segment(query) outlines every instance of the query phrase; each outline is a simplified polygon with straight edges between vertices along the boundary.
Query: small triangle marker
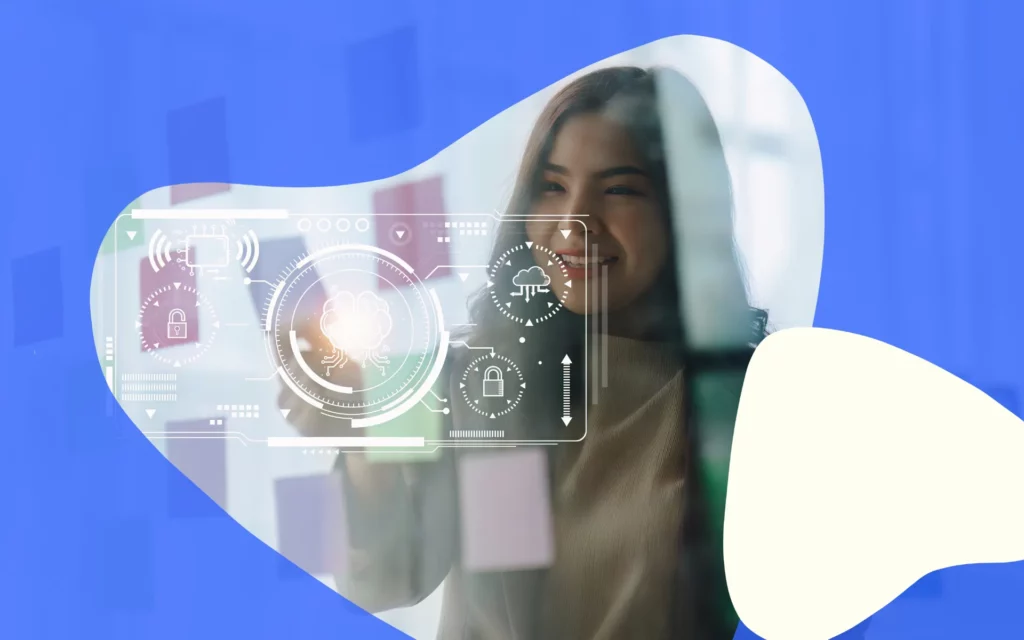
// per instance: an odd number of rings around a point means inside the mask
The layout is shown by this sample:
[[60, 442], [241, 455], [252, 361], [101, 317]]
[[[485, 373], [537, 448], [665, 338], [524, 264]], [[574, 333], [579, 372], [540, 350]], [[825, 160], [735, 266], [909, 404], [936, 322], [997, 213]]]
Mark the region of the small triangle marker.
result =
[[397, 230], [396, 233], [399, 239], [403, 238], [405, 234], [405, 231], [403, 230]]
[[572, 281], [567, 281], [565, 286], [568, 288], [572, 288]]
[[155, 414], [156, 409], [146, 409], [145, 411], [149, 418], [152, 419]]
[[528, 241], [527, 240], [526, 245], [528, 248], [532, 248], [533, 244], [533, 242], [532, 241]]
[[134, 240], [134, 236], [135, 237], [137, 232], [135, 231], [126, 231], [126, 235], [128, 236], [129, 240]]
[[460, 383], [460, 388], [464, 388], [466, 387], [465, 383]]
[[179, 282], [173, 282], [175, 289], [180, 289], [181, 285], [181, 283]]
[[554, 304], [554, 303], [549, 301], [547, 304], [549, 309], [550, 308], [555, 305]]
[[213, 323], [213, 326], [218, 329], [220, 328], [220, 324], [219, 321]]
[[521, 388], [526, 388], [526, 383], [524, 382], [522, 383], [521, 384]]
[[494, 413], [492, 413], [491, 415], [490, 413], [490, 418], [492, 419], [496, 419], [494, 418], [496, 417]]
[[493, 287], [494, 285], [494, 283], [492, 281], [488, 280], [487, 284], [487, 288]]
[[154, 349], [158, 349], [160, 348], [160, 344], [158, 343], [154, 343], [153, 347]]
[[141, 322], [137, 321], [135, 323], [135, 327], [138, 328], [139, 328], [142, 326]]
[[178, 361], [176, 361], [173, 366], [177, 368], [179, 368], [181, 367], [181, 363]]
[[467, 279], [469, 274], [464, 272], [459, 272], [461, 273], [458, 273], [459, 278], [465, 283]]
[[195, 307], [199, 307], [200, 306], [200, 302], [197, 300], [195, 304]]
[[289, 409], [280, 409], [280, 411], [282, 415], [286, 420], [291, 410]]
[[572, 361], [571, 360], [568, 355], [565, 355], [565, 356], [561, 362], [563, 365], [566, 364], [571, 364]]
[[529, 327], [534, 326], [532, 322], [532, 320], [527, 320], [526, 324], [524, 325]]
[[566, 427], [567, 426], [571, 420], [572, 418], [569, 416], [565, 416], [561, 418], [561, 419]]
[[560, 230], [560, 232], [563, 236], [563, 238], [567, 239], [569, 234], [571, 233], [571, 230]]
[[553, 262], [550, 260], [547, 261], [547, 266], [553, 266]]
[[511, 261], [509, 260], [505, 262], [506, 266], [511, 266]]
[[159, 304], [159, 301], [154, 301], [153, 306], [157, 307], [161, 306]]
[[506, 303], [506, 307], [510, 308], [512, 303], [511, 302], [511, 301]]
[[479, 404], [480, 400], [479, 402], [479, 399], [478, 399], [474, 401], [476, 403], [474, 404]]
[[511, 399], [506, 399], [507, 403], [507, 404], [511, 404]]

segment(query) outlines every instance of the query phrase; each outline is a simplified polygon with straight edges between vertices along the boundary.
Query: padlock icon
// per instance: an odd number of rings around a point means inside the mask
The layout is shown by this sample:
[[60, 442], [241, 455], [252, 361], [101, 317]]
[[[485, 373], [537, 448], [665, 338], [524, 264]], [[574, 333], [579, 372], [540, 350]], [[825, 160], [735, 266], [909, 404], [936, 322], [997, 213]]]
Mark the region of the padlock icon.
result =
[[167, 335], [168, 339], [187, 339], [187, 320], [184, 310], [175, 308], [171, 310], [168, 317], [168, 325]]
[[504, 393], [504, 387], [503, 383], [502, 372], [500, 368], [496, 366], [491, 366], [486, 369], [484, 373], [483, 386], [483, 397], [488, 398], [499, 397], [503, 397]]

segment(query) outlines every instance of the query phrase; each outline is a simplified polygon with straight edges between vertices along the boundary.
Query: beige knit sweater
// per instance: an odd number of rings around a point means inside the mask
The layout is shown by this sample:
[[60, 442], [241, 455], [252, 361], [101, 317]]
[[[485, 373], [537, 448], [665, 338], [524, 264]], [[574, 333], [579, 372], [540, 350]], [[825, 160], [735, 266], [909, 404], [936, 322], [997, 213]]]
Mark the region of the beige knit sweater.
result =
[[451, 453], [437, 465], [409, 465], [403, 470], [408, 481], [388, 496], [378, 496], [371, 504], [348, 500], [352, 560], [350, 574], [338, 582], [344, 595], [371, 612], [416, 604], [445, 579], [445, 594], [438, 640], [542, 640], [633, 638], [652, 640], [667, 637], [678, 532], [683, 508], [682, 377], [680, 367], [660, 345], [613, 337], [608, 337], [608, 387], [600, 390], [599, 403], [589, 409], [588, 434], [581, 443], [560, 445], [553, 450], [552, 506], [555, 529], [555, 561], [545, 570], [479, 574], [463, 571], [459, 564], [456, 484]]

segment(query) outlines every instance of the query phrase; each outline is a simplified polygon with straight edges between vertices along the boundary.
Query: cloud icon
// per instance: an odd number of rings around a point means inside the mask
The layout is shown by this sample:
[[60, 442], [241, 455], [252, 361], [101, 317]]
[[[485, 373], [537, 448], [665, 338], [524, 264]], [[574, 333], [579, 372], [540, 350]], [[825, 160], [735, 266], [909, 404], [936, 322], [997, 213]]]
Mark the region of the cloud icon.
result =
[[535, 266], [528, 269], [522, 269], [513, 277], [513, 285], [519, 287], [544, 287], [549, 285], [551, 281], [550, 277], [539, 266]]

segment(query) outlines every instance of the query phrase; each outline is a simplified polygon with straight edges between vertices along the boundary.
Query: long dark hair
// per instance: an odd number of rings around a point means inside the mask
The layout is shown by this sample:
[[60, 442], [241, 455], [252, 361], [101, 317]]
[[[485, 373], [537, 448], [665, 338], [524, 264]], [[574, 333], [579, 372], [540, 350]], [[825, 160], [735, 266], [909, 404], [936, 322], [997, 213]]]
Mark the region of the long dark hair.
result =
[[[614, 66], [585, 74], [558, 91], [542, 111], [528, 140], [509, 203], [499, 228], [490, 264], [527, 240], [525, 218], [529, 216], [536, 200], [543, 167], [563, 126], [570, 118], [581, 114], [602, 113], [625, 127], [650, 176], [654, 193], [669, 229], [673, 210], [666, 155], [666, 145], [656, 80], [667, 71], [699, 96], [695, 87], [681, 75], [665, 70]], [[495, 306], [490, 290], [483, 290], [470, 301], [471, 326], [456, 338], [476, 347], [488, 347], [516, 361], [530, 385], [511, 429], [515, 439], [577, 439], [583, 436], [583, 420], [574, 421], [569, 430], [560, 422], [563, 383], [560, 362], [564, 354], [582, 364], [586, 318], [563, 309], [546, 321], [528, 329], [510, 320]], [[694, 465], [687, 462], [686, 532], [680, 562], [687, 564], [685, 584], [676, 588], [688, 601], [675, 611], [677, 633], [684, 627], [697, 638], [731, 637], [735, 629], [713, 609], [723, 596], [724, 572], [720, 560], [686, 558], [688, 540], [700, 538], [707, 515], [700, 496], [692, 494], [697, 483]], [[648, 294], [657, 311], [650, 337], [683, 357], [684, 351], [675, 242], [671, 242], [665, 268]], [[701, 189], [710, 192], [713, 202], [731, 216], [733, 205], [732, 188], [720, 135], [703, 98], [698, 98], [694, 118], [701, 121], [688, 128], [698, 132], [710, 153], [703, 154], [701, 162], [715, 165], [706, 174], [714, 178]], [[767, 313], [748, 307], [751, 312], [750, 344], [758, 343], [767, 334]], [[571, 381], [575, 417], [582, 402], [584, 379], [581, 365]], [[687, 432], [687, 461], [693, 460], [696, 449], [695, 436]], [[517, 252], [513, 257], [524, 262], [518, 268], [534, 266], [530, 252]], [[734, 252], [739, 274], [742, 265]], [[500, 299], [510, 291], [501, 291]], [[465, 352], [456, 357], [470, 357]]]
[[[489, 264], [527, 240], [525, 220], [534, 206], [543, 166], [563, 125], [574, 115], [604, 113], [624, 126], [646, 166], [660, 210], [669, 217], [672, 208], [658, 100], [655, 71], [634, 67], [611, 67], [585, 74], [566, 85], [553, 96], [536, 121], [521, 161], [509, 203], [499, 227]], [[529, 329], [510, 320], [495, 306], [490, 289], [482, 289], [471, 298], [469, 306], [470, 327], [456, 334], [455, 340], [479, 347], [489, 347], [515, 361], [530, 384], [530, 392], [525, 394], [513, 428], [517, 439], [575, 439], [583, 436], [583, 420], [576, 420], [568, 431], [561, 422], [562, 372], [559, 362], [566, 353], [575, 363], [583, 363], [584, 317], [562, 309], [550, 319]], [[682, 354], [677, 277], [674, 243], [670, 243], [666, 266], [647, 296], [657, 300], [658, 317], [652, 320], [653, 338]], [[718, 130], [710, 118], [705, 129], [712, 137], [725, 180], [717, 186], [727, 207], [732, 208], [732, 191]], [[767, 314], [754, 309], [752, 342], [760, 341], [766, 330]], [[583, 366], [574, 367], [571, 397], [583, 403]], [[535, 265], [529, 253], [519, 252], [511, 257], [524, 262], [516, 267], [525, 268]], [[506, 299], [510, 291], [496, 291], [498, 299]], [[499, 289], [510, 286], [506, 280], [493, 285]], [[462, 352], [456, 360], [468, 358], [470, 353]]]

